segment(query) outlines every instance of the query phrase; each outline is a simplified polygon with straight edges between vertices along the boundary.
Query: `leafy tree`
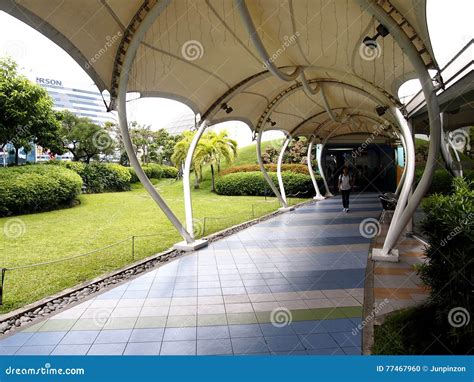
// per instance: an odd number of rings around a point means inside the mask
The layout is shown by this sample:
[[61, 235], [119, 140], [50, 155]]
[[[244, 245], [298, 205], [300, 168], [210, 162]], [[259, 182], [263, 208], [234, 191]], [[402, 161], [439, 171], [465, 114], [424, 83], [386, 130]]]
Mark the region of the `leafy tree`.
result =
[[69, 111], [65, 110], [59, 113], [59, 117], [62, 125], [61, 132], [61, 136], [64, 148], [72, 153], [74, 161], [82, 161], [89, 164], [91, 159], [98, 159], [100, 154], [113, 154], [114, 150], [114, 143], [111, 137], [105, 128], [95, 124], [88, 118], [82, 118], [77, 116]]
[[53, 100], [41, 86], [32, 83], [25, 77], [18, 74], [17, 65], [12, 59], [0, 59], [0, 146], [2, 150], [9, 142], [15, 149], [15, 164], [19, 164], [19, 151], [22, 147], [27, 151], [32, 149], [32, 144], [37, 144], [55, 154], [63, 153], [59, 132], [60, 126], [53, 108]]
[[[180, 140], [175, 144], [173, 153], [171, 157], [171, 160], [174, 164], [177, 167], [181, 170], [183, 169], [185, 160], [192, 140], [196, 132], [190, 131], [185, 131], [182, 135]], [[192, 165], [192, 169], [195, 174], [194, 184], [194, 188], [199, 188], [199, 183], [201, 179], [200, 177], [201, 175], [198, 171], [197, 167], [195, 166], [193, 161]]]

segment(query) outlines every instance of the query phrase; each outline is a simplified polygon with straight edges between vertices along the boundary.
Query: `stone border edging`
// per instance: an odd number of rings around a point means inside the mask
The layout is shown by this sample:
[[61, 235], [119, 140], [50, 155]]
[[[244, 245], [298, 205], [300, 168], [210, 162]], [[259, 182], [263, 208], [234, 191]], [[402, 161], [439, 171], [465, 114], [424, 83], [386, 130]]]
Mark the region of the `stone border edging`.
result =
[[[171, 248], [164, 251], [137, 261], [111, 272], [62, 291], [2, 315], [0, 315], [0, 338], [11, 335], [19, 329], [24, 329], [37, 323], [47, 317], [59, 313], [66, 307], [71, 307], [85, 301], [97, 293], [103, 293], [124, 282], [133, 279], [154, 268], [189, 253]], [[285, 213], [277, 210], [266, 215], [230, 227], [212, 234], [206, 237], [209, 242], [214, 242], [254, 225]], [[316, 203], [316, 200], [309, 200], [292, 206], [298, 208], [310, 204]]]

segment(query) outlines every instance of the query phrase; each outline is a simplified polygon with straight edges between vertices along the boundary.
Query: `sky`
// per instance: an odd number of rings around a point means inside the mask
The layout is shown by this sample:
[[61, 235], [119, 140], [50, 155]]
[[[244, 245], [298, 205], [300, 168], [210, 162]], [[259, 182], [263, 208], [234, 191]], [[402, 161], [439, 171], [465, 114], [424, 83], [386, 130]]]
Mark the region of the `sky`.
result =
[[[0, 56], [9, 55], [17, 61], [23, 73], [34, 81], [36, 76], [47, 78], [54, 78], [62, 80], [64, 86], [97, 89], [90, 78], [83, 70], [67, 53], [41, 34], [20, 21], [5, 13], [0, 11]], [[474, 0], [428, 0], [427, 12], [428, 26], [436, 59], [441, 67], [473, 37], [472, 18], [474, 11]], [[134, 120], [142, 124], [151, 125], [153, 129], [163, 128], [186, 114], [193, 114], [187, 106], [176, 101], [159, 98], [144, 98], [127, 103], [127, 110], [130, 121]], [[225, 128], [230, 134], [242, 146], [250, 144], [252, 135], [247, 125], [236, 121], [217, 125], [217, 130]], [[415, 80], [404, 85], [400, 90], [400, 95], [417, 93], [420, 84]], [[270, 133], [264, 134], [264, 140], [280, 137], [281, 133]]]

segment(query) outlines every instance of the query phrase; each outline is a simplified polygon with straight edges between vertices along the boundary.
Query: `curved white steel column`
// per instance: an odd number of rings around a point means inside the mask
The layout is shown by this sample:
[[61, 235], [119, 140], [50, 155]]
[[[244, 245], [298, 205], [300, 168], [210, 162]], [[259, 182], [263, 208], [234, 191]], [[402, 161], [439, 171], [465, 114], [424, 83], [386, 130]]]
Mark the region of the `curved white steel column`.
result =
[[312, 165], [312, 156], [313, 146], [315, 138], [314, 137], [310, 139], [308, 147], [307, 160], [308, 169], [313, 185], [314, 188], [316, 192], [316, 196], [313, 198], [316, 200], [322, 200], [326, 198], [320, 193], [320, 191], [316, 179]]
[[394, 250], [392, 251], [391, 242], [387, 239], [394, 236], [394, 232], [399, 228], [400, 217], [404, 210], [410, 194], [415, 172], [415, 148], [412, 134], [407, 122], [398, 108], [392, 108], [392, 112], [395, 116], [405, 138], [406, 150], [406, 173], [405, 180], [402, 187], [386, 238], [384, 245], [381, 251], [374, 248], [372, 254], [372, 260], [393, 261], [398, 261], [398, 251]]
[[265, 179], [273, 192], [279, 201], [283, 209], [284, 208], [288, 208], [288, 206], [286, 202], [282, 197], [278, 189], [268, 174], [264, 166], [261, 153], [261, 141], [263, 133], [263, 127], [258, 134], [257, 139], [256, 146], [257, 154], [257, 158], [260, 168], [261, 171]]
[[432, 80], [424, 63], [413, 44], [405, 33], [397, 23], [373, 0], [357, 0], [358, 3], [378, 20], [382, 24], [386, 27], [391, 35], [408, 57], [420, 81], [425, 99], [429, 118], [430, 128], [430, 143], [427, 161], [423, 175], [400, 218], [385, 240], [384, 248], [384, 252], [388, 253], [395, 245], [431, 184], [437, 158], [439, 153], [441, 137], [441, 126], [439, 118], [440, 111]]
[[126, 96], [130, 70], [133, 64], [136, 52], [146, 33], [153, 23], [169, 4], [170, 0], [158, 1], [156, 5], [152, 8], [142, 22], [133, 36], [128, 46], [123, 63], [119, 78], [117, 100], [117, 109], [119, 121], [119, 125], [123, 140], [125, 149], [128, 155], [131, 165], [134, 169], [140, 181], [151, 196], [183, 238], [186, 243], [192, 243], [193, 239], [157, 191], [149, 180], [142, 168], [134, 151], [128, 128], [126, 105]]
[[284, 154], [291, 140], [291, 136], [287, 136], [285, 139], [278, 158], [277, 167], [277, 176], [280, 190], [281, 196], [286, 205], [288, 204], [285, 191], [282, 175], [282, 166]]
[[329, 189], [324, 170], [323, 171], [322, 160], [322, 156], [325, 144], [326, 143], [321, 143], [320, 146], [317, 159], [318, 167], [321, 178], [322, 177], [325, 188], [325, 197], [332, 197], [334, 196]]
[[400, 137], [402, 144], [404, 152], [405, 157], [404, 164], [403, 172], [399, 182], [396, 189], [395, 194], [395, 195], [399, 196], [404, 183], [406, 178], [406, 173], [407, 165], [406, 161], [407, 155], [407, 149], [405, 139], [403, 135], [400, 135]]
[[184, 195], [185, 213], [186, 227], [192, 238], [194, 239], [194, 226], [193, 219], [192, 202], [190, 180], [190, 176], [193, 156], [197, 145], [204, 132], [207, 127], [207, 121], [203, 121], [199, 126], [189, 146], [183, 170], [183, 189]]

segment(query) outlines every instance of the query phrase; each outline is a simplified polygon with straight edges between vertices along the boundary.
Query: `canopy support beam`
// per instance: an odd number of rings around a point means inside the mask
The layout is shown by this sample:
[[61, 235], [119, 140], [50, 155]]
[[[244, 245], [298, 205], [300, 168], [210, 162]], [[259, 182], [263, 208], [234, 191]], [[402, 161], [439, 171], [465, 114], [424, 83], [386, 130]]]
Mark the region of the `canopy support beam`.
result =
[[[193, 156], [198, 143], [204, 132], [207, 127], [207, 121], [205, 120], [200, 123], [200, 124], [192, 140], [187, 153], [184, 166], [183, 173], [183, 193], [184, 197], [185, 213], [186, 227], [192, 238], [195, 239], [194, 234], [194, 223], [192, 205], [190, 178]], [[201, 247], [207, 245], [207, 240], [200, 239], [199, 242], [201, 245]]]
[[407, 152], [407, 148], [405, 139], [403, 135], [400, 135], [400, 140], [401, 140], [404, 153], [405, 157], [403, 170], [402, 175], [396, 189], [395, 194], [398, 198], [400, 195], [400, 193], [406, 178], [407, 162], [406, 164]]
[[[458, 177], [462, 176], [462, 169], [459, 157], [456, 150], [453, 146], [449, 136], [444, 130], [445, 120], [445, 114], [443, 111], [440, 115], [441, 121], [441, 153], [447, 169], [454, 177]], [[450, 148], [452, 148], [456, 157], [458, 163], [459, 169], [455, 167], [453, 157], [450, 152]]]
[[288, 206], [286, 202], [282, 197], [278, 189], [275, 185], [273, 181], [268, 174], [264, 166], [262, 157], [261, 148], [261, 141], [263, 133], [263, 129], [261, 129], [258, 134], [257, 139], [256, 146], [257, 154], [257, 158], [260, 168], [261, 171], [264, 177], [268, 184], [280, 203], [281, 207], [284, 208], [288, 208]]
[[334, 196], [329, 189], [324, 170], [323, 171], [322, 161], [322, 157], [324, 149], [325, 143], [323, 143], [319, 145], [319, 150], [318, 155], [319, 153], [317, 160], [319, 172], [321, 177], [322, 177], [325, 188], [325, 197], [332, 197]]
[[288, 206], [288, 202], [286, 196], [282, 175], [282, 166], [284, 154], [291, 140], [291, 136], [287, 136], [284, 141], [278, 158], [277, 167], [277, 176], [280, 190], [281, 196], [285, 204], [285, 206], [281, 208], [280, 207], [280, 211], [288, 211], [294, 209], [294, 208]]
[[311, 137], [309, 143], [308, 147], [307, 160], [308, 169], [316, 194], [317, 195], [313, 198], [316, 200], [322, 200], [326, 198], [320, 193], [319, 186], [318, 186], [314, 172], [312, 165], [312, 157], [313, 147], [315, 139], [315, 137]]
[[184, 227], [155, 188], [148, 178], [143, 170], [135, 153], [128, 128], [126, 105], [126, 97], [129, 77], [134, 61], [137, 50], [147, 31], [169, 4], [171, 0], [163, 0], [157, 2], [142, 21], [132, 38], [125, 54], [122, 67], [119, 78], [117, 97], [117, 109], [119, 120], [119, 125], [124, 144], [125, 149], [128, 155], [131, 165], [134, 169], [139, 179], [152, 198], [177, 230], [184, 240], [181, 245], [175, 246], [180, 249], [187, 250], [195, 249], [194, 242], [190, 234]]
[[[430, 187], [436, 163], [440, 148], [441, 135], [440, 112], [439, 106], [432, 80], [425, 64], [418, 51], [406, 34], [390, 15], [388, 15], [382, 7], [372, 0], [357, 0], [361, 7], [370, 13], [382, 24], [386, 27], [391, 35], [408, 57], [413, 66], [422, 86], [422, 90], [425, 98], [429, 118], [430, 130], [430, 143], [427, 161], [423, 175], [401, 216], [396, 221], [392, 220], [390, 227], [391, 229], [385, 240], [384, 246], [381, 255], [387, 259], [392, 251], [405, 228], [409, 222], [420, 203], [423, 197]], [[407, 179], [405, 183], [411, 185], [407, 172]]]

